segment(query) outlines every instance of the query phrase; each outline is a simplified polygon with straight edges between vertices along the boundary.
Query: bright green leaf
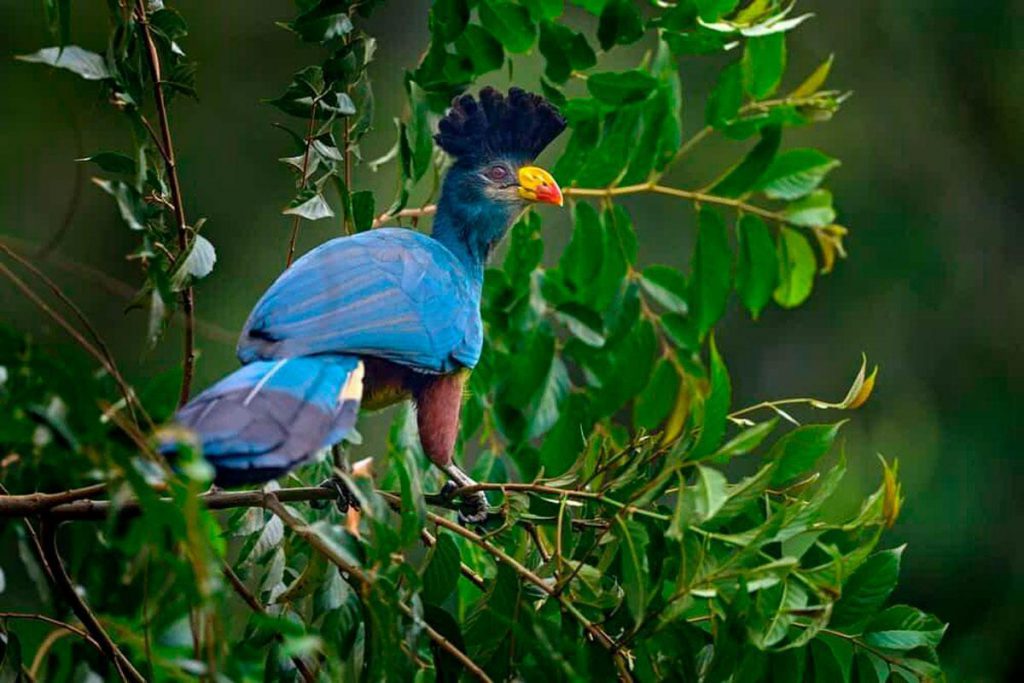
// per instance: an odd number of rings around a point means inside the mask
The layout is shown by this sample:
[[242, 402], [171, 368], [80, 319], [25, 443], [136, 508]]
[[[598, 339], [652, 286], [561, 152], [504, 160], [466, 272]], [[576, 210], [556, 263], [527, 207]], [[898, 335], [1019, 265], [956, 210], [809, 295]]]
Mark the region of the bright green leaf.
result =
[[804, 302], [811, 292], [817, 265], [814, 253], [806, 238], [800, 232], [787, 228], [783, 228], [779, 240], [779, 285], [773, 293], [775, 301], [784, 308], [793, 308]]
[[779, 278], [779, 267], [774, 240], [768, 227], [762, 219], [754, 215], [746, 214], [740, 218], [737, 226], [738, 248], [739, 254], [736, 281], [736, 290], [741, 300], [751, 314], [756, 319], [771, 298]]

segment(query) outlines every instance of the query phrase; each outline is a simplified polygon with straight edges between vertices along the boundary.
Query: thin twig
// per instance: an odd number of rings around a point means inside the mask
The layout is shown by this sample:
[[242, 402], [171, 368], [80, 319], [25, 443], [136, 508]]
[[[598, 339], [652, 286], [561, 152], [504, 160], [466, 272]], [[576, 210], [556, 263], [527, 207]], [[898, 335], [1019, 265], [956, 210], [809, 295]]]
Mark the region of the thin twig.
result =
[[[302, 163], [299, 189], [300, 195], [305, 188], [307, 183], [308, 167], [313, 140], [316, 121], [316, 112], [318, 101], [315, 98], [311, 106], [311, 111]], [[286, 261], [286, 268], [290, 267], [293, 261], [299, 229], [301, 217], [297, 212], [294, 216], [291, 230]]]
[[[162, 86], [161, 67], [155, 42], [152, 35], [145, 9], [141, 0], [136, 0], [135, 13], [145, 46], [154, 92], [154, 98], [162, 140], [162, 150], [176, 223], [179, 258], [186, 253], [188, 246], [188, 228], [179, 181], [164, 92]], [[181, 293], [182, 308], [185, 318], [182, 367], [183, 371], [182, 381], [178, 405], [182, 406], [189, 400], [195, 364], [194, 327], [194, 294], [192, 286], [187, 286]]]
[[[46, 263], [70, 274], [91, 279], [109, 293], [129, 301], [134, 300], [138, 292], [137, 288], [92, 266], [62, 257], [55, 253], [46, 258]], [[237, 340], [237, 334], [213, 323], [196, 318], [195, 323], [196, 331], [213, 341], [234, 345]], [[22, 251], [27, 251], [38, 248], [37, 243], [7, 235], [0, 237], [0, 244], [16, 247]], [[179, 322], [183, 322], [184, 318], [180, 311], [176, 311], [174, 319]]]
[[[5, 265], [0, 262], [0, 274], [10, 280], [23, 294], [61, 327], [87, 352], [96, 359], [105, 370], [113, 377], [120, 377], [117, 369], [109, 363], [105, 355], [91, 343], [62, 316], [50, 306], [40, 297], [22, 280]], [[132, 401], [132, 392], [123, 381], [117, 384], [128, 406]], [[0, 248], [6, 249], [1, 243]]]
[[[599, 626], [589, 621], [564, 595], [558, 594], [548, 582], [538, 576], [534, 572], [476, 533], [454, 522], [428, 511], [427, 519], [433, 523], [467, 539], [493, 556], [496, 560], [505, 564], [518, 574], [523, 579], [536, 586], [559, 603], [562, 608], [576, 619], [587, 633], [612, 654], [622, 680], [632, 681], [628, 665], [621, 652], [617, 651], [614, 640]], [[381, 493], [382, 497], [393, 507], [400, 509], [402, 500], [393, 494]]]
[[[222, 561], [222, 572], [232, 586], [235, 591], [254, 612], [263, 615], [267, 614], [266, 608], [252, 593], [227, 562]], [[310, 683], [316, 680], [314, 675], [305, 662], [300, 656], [295, 655], [290, 658], [305, 682]], [[283, 642], [283, 636], [276, 632], [275, 637], [279, 642]]]
[[[276, 515], [286, 525], [302, 538], [314, 549], [334, 564], [349, 578], [354, 579], [364, 585], [369, 585], [372, 581], [362, 569], [349, 563], [329, 544], [325, 542], [315, 530], [289, 512], [278, 497], [279, 492], [269, 493], [261, 493], [264, 498], [264, 506]], [[424, 631], [433, 642], [454, 657], [478, 680], [490, 683], [491, 679], [480, 667], [463, 652], [430, 626], [423, 623]], [[398, 602], [398, 607], [406, 616], [415, 619], [413, 612], [406, 604]]]
[[384, 212], [374, 219], [372, 224], [372, 228], [376, 228], [384, 226], [390, 220], [396, 218], [417, 218], [435, 214], [438, 207], [434, 204], [429, 204], [422, 207], [416, 208], [407, 208], [394, 213]]
[[72, 610], [95, 641], [104, 655], [108, 657], [123, 679], [141, 683], [146, 681], [107, 633], [94, 614], [75, 589], [60, 556], [56, 540], [57, 524], [53, 521], [44, 518], [41, 529], [43, 552], [51, 569], [56, 589], [69, 604]]
[[7, 245], [0, 242], [0, 251], [13, 259], [37, 278], [70, 310], [89, 334], [98, 349], [103, 355], [110, 373], [117, 384], [123, 396], [132, 419], [138, 424], [138, 418], [135, 411], [139, 411], [151, 427], [153, 423], [118, 369], [112, 353], [102, 337], [83, 312], [64, 292], [55, 282], [27, 259], [16, 252]]
[[[69, 232], [78, 209], [85, 181], [85, 165], [80, 161], [75, 161], [72, 191], [60, 225], [35, 254], [36, 259], [44, 260], [61, 244]], [[63, 101], [61, 108], [67, 118], [73, 134], [76, 154], [76, 158], [84, 157], [84, 149], [81, 126], [78, 119], [76, 107], [69, 106]]]
[[102, 650], [97, 642], [85, 631], [75, 626], [68, 623], [45, 615], [33, 613], [7, 612], [0, 612], [0, 619], [9, 619], [32, 620], [49, 624], [65, 630], [81, 638], [102, 652]]

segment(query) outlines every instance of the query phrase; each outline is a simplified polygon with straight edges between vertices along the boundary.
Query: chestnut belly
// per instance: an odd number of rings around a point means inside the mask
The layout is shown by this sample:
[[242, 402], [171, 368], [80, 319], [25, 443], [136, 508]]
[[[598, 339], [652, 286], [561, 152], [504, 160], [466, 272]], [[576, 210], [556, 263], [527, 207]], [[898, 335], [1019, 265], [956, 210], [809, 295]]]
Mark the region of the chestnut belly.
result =
[[444, 467], [450, 464], [458, 432], [463, 390], [468, 371], [464, 370], [442, 375], [421, 373], [382, 359], [364, 358], [365, 374], [361, 407], [367, 410], [378, 410], [406, 399], [414, 399], [417, 409], [417, 421], [421, 443], [426, 454], [436, 465]]

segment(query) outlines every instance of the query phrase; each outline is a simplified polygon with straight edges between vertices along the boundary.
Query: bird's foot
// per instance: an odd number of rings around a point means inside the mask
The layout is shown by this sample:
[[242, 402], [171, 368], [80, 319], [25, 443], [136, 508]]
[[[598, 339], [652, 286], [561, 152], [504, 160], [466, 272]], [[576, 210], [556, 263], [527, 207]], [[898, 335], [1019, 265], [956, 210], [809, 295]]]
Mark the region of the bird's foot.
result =
[[[340, 512], [345, 513], [350, 509], [359, 510], [360, 506], [359, 500], [352, 492], [348, 485], [339, 477], [333, 476], [318, 485], [332, 491], [336, 494], [335, 505]], [[315, 508], [322, 509], [326, 505], [326, 501], [311, 501], [310, 505]]]
[[[489, 512], [489, 503], [483, 491], [476, 491], [460, 497], [461, 503], [457, 511], [459, 523], [464, 526], [481, 524], [487, 520]], [[449, 500], [454, 499], [461, 486], [454, 481], [450, 480], [445, 483], [440, 492], [442, 496]]]

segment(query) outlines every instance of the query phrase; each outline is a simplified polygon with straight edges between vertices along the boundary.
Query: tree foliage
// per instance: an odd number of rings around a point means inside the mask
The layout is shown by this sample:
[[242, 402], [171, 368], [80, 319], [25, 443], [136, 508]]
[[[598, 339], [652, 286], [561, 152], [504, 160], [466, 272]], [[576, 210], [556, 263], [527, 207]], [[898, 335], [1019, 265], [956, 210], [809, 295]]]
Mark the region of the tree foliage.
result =
[[[132, 677], [89, 627], [59, 641], [32, 614], [85, 623], [44, 547], [61, 528], [64, 563], [103, 630], [146, 680], [929, 680], [943, 678], [936, 655], [945, 628], [936, 618], [906, 605], [887, 605], [898, 576], [902, 550], [881, 542], [902, 504], [896, 464], [881, 460], [881, 484], [851, 515], [839, 515], [830, 502], [845, 473], [840, 421], [800, 424], [788, 405], [817, 416], [856, 409], [868, 399], [876, 381], [865, 360], [846, 397], [838, 402], [787, 398], [738, 409], [713, 330], [734, 299], [756, 319], [768, 306], [799, 307], [842, 255], [844, 228], [823, 185], [839, 162], [817, 148], [781, 148], [795, 129], [829, 120], [845, 96], [826, 86], [832, 60], [794, 80], [786, 71], [786, 34], [807, 27], [792, 5], [773, 0], [685, 0], [647, 5], [628, 0], [436, 0], [427, 17], [431, 39], [419, 64], [404, 77], [408, 106], [397, 119], [395, 147], [365, 168], [395, 167], [397, 193], [380, 217], [375, 196], [359, 188], [360, 139], [379, 118], [366, 69], [378, 45], [359, 26], [378, 2], [299, 0], [296, 15], [282, 25], [300, 41], [321, 45], [323, 62], [299, 70], [268, 103], [291, 118], [281, 126], [293, 145], [281, 160], [296, 172], [289, 239], [281, 238], [290, 263], [301, 221], [335, 218], [344, 234], [429, 214], [445, 159], [433, 148], [431, 127], [453, 96], [503, 68], [518, 84], [537, 87], [561, 107], [570, 124], [553, 172], [571, 201], [572, 238], [562, 253], [545, 256], [541, 214], [528, 212], [511, 229], [505, 258], [486, 273], [486, 349], [471, 378], [458, 449], [496, 506], [484, 530], [452, 523], [405, 407], [397, 412], [376, 478], [353, 476], [362, 514], [348, 517], [333, 508], [315, 509], [304, 503], [326, 497], [309, 487], [332, 470], [327, 456], [263, 493], [202, 495], [211, 474], [196, 453], [172, 473], [148, 447], [147, 433], [173, 413], [183, 372], [153, 378], [135, 389], [123, 387], [114, 362], [97, 338], [92, 358], [55, 352], [12, 330], [0, 338], [0, 437], [5, 485], [13, 493], [95, 488], [35, 501], [25, 524], [6, 523], [0, 568], [26, 577], [39, 595], [1, 598], [25, 609], [0, 613], [0, 680], [21, 680], [30, 666], [47, 680]], [[187, 25], [180, 13], [159, 3], [111, 5], [112, 32], [107, 47], [93, 51], [72, 44], [67, 2], [46, 3], [57, 44], [23, 57], [95, 80], [126, 116], [134, 145], [80, 161], [97, 167], [96, 185], [110, 196], [139, 247], [130, 256], [142, 265], [138, 302], [151, 310], [150, 342], [212, 267], [215, 247], [201, 235], [201, 221], [186, 222], [179, 195], [167, 102], [195, 95]], [[639, 234], [622, 199], [640, 193], [676, 200], [672, 221], [692, 206], [696, 233], [688, 269], [638, 259]], [[703, 139], [713, 135], [750, 143], [734, 165], [716, 172], [699, 189], [668, 185], [667, 174]], [[684, 93], [680, 73], [722, 64], [706, 101]], [[602, 68], [603, 57], [622, 46], [643, 45], [637, 66], [619, 72]], [[527, 60], [541, 60], [540, 84], [519, 83], [514, 68]], [[705, 127], [684, 131], [682, 107], [704, 110]], [[683, 254], [665, 254], [668, 264], [686, 262]]]

